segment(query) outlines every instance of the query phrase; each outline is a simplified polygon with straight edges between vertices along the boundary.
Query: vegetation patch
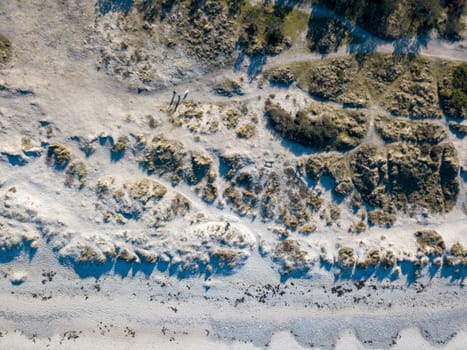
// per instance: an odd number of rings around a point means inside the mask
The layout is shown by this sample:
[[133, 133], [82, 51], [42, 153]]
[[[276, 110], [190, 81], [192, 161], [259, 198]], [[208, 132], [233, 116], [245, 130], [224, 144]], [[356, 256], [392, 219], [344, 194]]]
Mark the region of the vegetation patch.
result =
[[441, 235], [437, 232], [433, 230], [422, 230], [415, 232], [416, 242], [418, 250], [426, 254], [431, 255], [435, 255], [439, 256], [444, 254], [446, 247], [445, 243]]
[[264, 73], [265, 76], [271, 83], [276, 85], [288, 87], [289, 86], [296, 80], [295, 76], [289, 67], [280, 67], [278, 68], [272, 69]]
[[446, 265], [451, 266], [463, 266], [463, 267], [467, 266], [467, 250], [463, 245], [458, 242], [455, 242], [449, 250], [449, 253], [445, 257], [445, 261]]
[[418, 122], [400, 118], [396, 118], [382, 115], [375, 116], [375, 126], [376, 130], [386, 142], [392, 142], [405, 141], [415, 143], [422, 143], [435, 144], [440, 142], [447, 137], [447, 132], [441, 125], [431, 122], [422, 121]]
[[148, 145], [146, 147], [144, 155], [139, 159], [140, 163], [144, 165], [148, 171], [152, 172], [156, 171], [161, 174], [166, 172], [172, 173], [181, 169], [183, 159], [185, 155], [182, 144], [178, 141], [166, 139], [163, 135], [158, 135], [153, 138], [152, 142]]
[[356, 147], [368, 131], [368, 115], [364, 112], [360, 111], [331, 109], [316, 110], [311, 107], [311, 111], [300, 111], [294, 115], [282, 108], [280, 104], [274, 103], [268, 99], [265, 104], [265, 115], [269, 120], [271, 127], [282, 135], [285, 139], [296, 142], [305, 146], [326, 150], [347, 150]]
[[283, 28], [287, 15], [292, 9], [269, 3], [259, 4], [252, 4], [248, 1], [242, 1], [243, 5], [240, 10], [239, 19], [241, 27], [241, 31], [238, 42], [240, 48], [249, 56], [262, 55], [274, 55], [279, 53], [284, 49], [287, 44]]
[[360, 69], [359, 64], [353, 55], [339, 58], [290, 65], [290, 69], [297, 78], [300, 87], [309, 92], [309, 94], [323, 99], [330, 100], [351, 106], [360, 107], [365, 106], [369, 104], [369, 96], [365, 84], [365, 80], [360, 77]]
[[273, 260], [281, 264], [280, 271], [281, 275], [288, 275], [295, 272], [302, 273], [306, 272], [310, 269], [311, 265], [306, 252], [300, 245], [296, 240], [288, 239], [279, 242], [276, 246], [273, 255]]
[[349, 247], [344, 247], [339, 249], [337, 259], [337, 263], [341, 268], [349, 270], [352, 270], [355, 265], [356, 261], [354, 249]]
[[58, 167], [60, 168], [64, 168], [68, 164], [71, 159], [71, 152], [64, 146], [63, 145], [54, 143], [49, 145], [47, 153], [47, 160], [49, 164], [53, 164]]
[[168, 35], [166, 41], [169, 46], [175, 46], [179, 43], [186, 47], [190, 53], [209, 66], [216, 66], [234, 63], [234, 52], [237, 47], [248, 56], [265, 55], [273, 55], [280, 52], [290, 44], [289, 40], [297, 38], [299, 32], [305, 30], [308, 14], [288, 6], [282, 6], [267, 2], [252, 3], [244, 0], [228, 0], [224, 1], [208, 0], [204, 1], [172, 0], [138, 0], [136, 4], [136, 8], [142, 19], [156, 27], [165, 26]]
[[449, 128], [459, 134], [463, 137], [466, 135], [467, 135], [467, 124], [462, 124], [454, 122], [450, 122], [449, 124]]
[[333, 181], [333, 191], [337, 194], [344, 196], [348, 195], [353, 191], [353, 187], [349, 164], [346, 156], [339, 154], [317, 154], [309, 157], [305, 165], [307, 175], [315, 181], [319, 181], [324, 176], [330, 176]]
[[219, 95], [230, 97], [231, 97], [235, 95], [243, 95], [242, 88], [239, 82], [232, 80], [226, 80], [220, 83], [219, 83], [214, 86], [214, 92]]
[[337, 51], [340, 46], [345, 44], [352, 37], [349, 31], [338, 19], [321, 17], [323, 18], [311, 16], [309, 20], [307, 38], [309, 50], [323, 54], [328, 54]]
[[123, 154], [126, 150], [128, 147], [128, 138], [124, 136], [120, 137], [119, 137], [115, 143], [113, 145], [111, 149], [111, 152], [114, 154]]
[[[327, 6], [340, 15], [344, 16], [371, 33], [379, 37], [386, 39], [394, 39], [412, 36], [429, 32], [433, 29], [437, 29], [446, 37], [453, 39], [458, 37], [463, 29], [462, 16], [465, 6], [465, 2], [461, 1], [426, 0], [388, 0], [382, 1], [360, 0], [355, 1], [333, 0], [317, 0], [318, 3]], [[447, 21], [452, 22], [447, 25]]]
[[373, 210], [368, 212], [368, 223], [373, 226], [385, 227], [388, 228], [392, 226], [393, 226], [397, 219], [396, 215], [391, 213], [386, 212], [382, 210]]
[[394, 208], [407, 211], [409, 204], [427, 208], [433, 212], [449, 212], [455, 204], [459, 189], [459, 181], [458, 176], [459, 164], [454, 146], [450, 143], [445, 143], [434, 145], [413, 145], [405, 143], [395, 143], [382, 150], [373, 145], [365, 145], [350, 154], [350, 164], [353, 182], [363, 199], [372, 207], [382, 209], [390, 213]]
[[256, 128], [255, 124], [251, 123], [247, 123], [237, 129], [236, 132], [237, 137], [245, 139], [249, 139], [253, 137], [254, 136], [256, 132]]
[[364, 269], [366, 269], [370, 267], [374, 267], [378, 265], [380, 263], [381, 259], [381, 253], [379, 249], [377, 248], [370, 248], [367, 253], [367, 255], [365, 259], [359, 260], [357, 262], [357, 267]]
[[0, 64], [4, 64], [5, 63], [11, 58], [12, 52], [12, 46], [10, 41], [5, 37], [1, 34], [0, 35]]
[[401, 75], [390, 87], [380, 100], [381, 106], [391, 112], [399, 116], [423, 118], [440, 118], [442, 115], [439, 106], [439, 100], [436, 82], [435, 66], [434, 61], [419, 57], [410, 57], [402, 60], [405, 70]]
[[438, 86], [440, 97], [441, 105], [447, 116], [466, 119], [467, 117], [467, 63], [463, 63], [458, 65], [448, 67], [443, 70], [443, 77], [439, 79]]
[[[308, 91], [310, 95], [323, 99], [341, 103], [347, 106], [360, 107], [367, 106], [373, 103], [378, 104], [395, 115], [399, 116], [421, 118], [441, 118], [442, 114], [440, 106], [440, 100], [444, 111], [448, 111], [451, 105], [457, 108], [456, 116], [463, 115], [462, 108], [466, 108], [461, 99], [449, 105], [449, 96], [454, 93], [454, 97], [459, 96], [460, 88], [452, 89], [452, 80], [449, 69], [439, 70], [439, 66], [446, 63], [417, 56], [400, 57], [402, 56], [375, 53], [362, 56], [356, 55], [288, 65], [288, 67], [302, 89]], [[461, 86], [461, 78], [456, 80], [457, 87]], [[462, 71], [459, 67], [457, 74], [462, 76]]]
[[81, 188], [85, 186], [87, 178], [87, 170], [84, 162], [79, 161], [81, 162], [71, 162], [66, 171], [66, 175], [65, 184], [69, 186], [73, 184], [74, 180], [77, 179], [79, 183], [79, 187]]

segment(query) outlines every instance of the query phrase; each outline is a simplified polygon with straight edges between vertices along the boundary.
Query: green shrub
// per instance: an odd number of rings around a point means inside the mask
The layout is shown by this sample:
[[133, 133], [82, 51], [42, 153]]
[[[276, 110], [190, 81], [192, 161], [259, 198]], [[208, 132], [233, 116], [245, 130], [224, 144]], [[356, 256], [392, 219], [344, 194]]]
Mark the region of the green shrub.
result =
[[455, 67], [452, 72], [452, 76], [444, 80], [440, 85], [439, 93], [440, 97], [441, 105], [445, 113], [450, 117], [454, 117], [467, 118], [467, 64], [463, 63]]

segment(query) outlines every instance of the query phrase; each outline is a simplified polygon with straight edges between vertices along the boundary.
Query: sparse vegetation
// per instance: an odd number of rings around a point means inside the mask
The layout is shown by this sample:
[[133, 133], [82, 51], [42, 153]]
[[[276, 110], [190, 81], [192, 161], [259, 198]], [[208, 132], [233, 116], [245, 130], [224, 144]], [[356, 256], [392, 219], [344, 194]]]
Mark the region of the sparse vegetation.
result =
[[48, 148], [47, 157], [48, 162], [51, 163], [55, 164], [56, 166], [64, 168], [68, 164], [71, 159], [71, 152], [64, 146], [60, 144], [54, 143], [55, 144], [50, 144]]
[[231, 129], [236, 128], [240, 120], [240, 113], [237, 111], [233, 109], [228, 109], [222, 116], [222, 120], [225, 126], [229, 129]]
[[274, 260], [281, 263], [280, 272], [283, 275], [288, 275], [294, 272], [305, 272], [309, 270], [310, 266], [309, 262], [307, 258], [307, 253], [296, 240], [286, 239], [279, 242], [276, 246], [273, 255]]
[[254, 136], [256, 131], [256, 127], [255, 124], [251, 123], [248, 123], [240, 127], [236, 130], [237, 137], [245, 139], [249, 139], [253, 137]]
[[119, 137], [112, 147], [111, 152], [115, 154], [120, 154], [125, 152], [128, 146], [128, 138], [124, 136], [120, 137]]
[[368, 223], [373, 226], [385, 227], [388, 228], [394, 225], [396, 221], [397, 220], [396, 215], [380, 210], [374, 210], [368, 212]]
[[243, 94], [240, 83], [236, 81], [232, 80], [226, 80], [214, 86], [214, 92], [219, 95], [230, 97], [234, 96], [235, 95], [241, 95]]
[[73, 184], [74, 179], [77, 178], [80, 188], [84, 187], [86, 183], [87, 177], [87, 170], [85, 164], [82, 162], [71, 162], [66, 171], [67, 176], [65, 180], [65, 184], [69, 186]]
[[7, 62], [11, 57], [12, 53], [12, 46], [10, 41], [5, 37], [1, 34], [0, 35], [0, 65]]
[[344, 269], [348, 269], [351, 270], [355, 266], [356, 260], [355, 256], [354, 255], [354, 249], [349, 247], [344, 247], [339, 249], [337, 258], [337, 262], [340, 267]]
[[433, 230], [423, 230], [415, 232], [416, 241], [418, 250], [426, 254], [431, 255], [438, 255], [438, 256], [443, 254], [446, 248], [446, 246], [442, 237], [439, 233]]

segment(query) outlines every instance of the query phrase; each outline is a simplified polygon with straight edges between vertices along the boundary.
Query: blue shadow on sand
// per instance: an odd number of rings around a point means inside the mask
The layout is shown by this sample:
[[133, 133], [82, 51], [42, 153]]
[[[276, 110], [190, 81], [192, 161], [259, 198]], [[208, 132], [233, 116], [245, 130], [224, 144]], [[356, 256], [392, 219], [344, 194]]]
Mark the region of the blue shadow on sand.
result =
[[121, 12], [128, 13], [133, 5], [133, 0], [98, 0], [98, 8], [101, 15], [105, 15], [109, 12]]
[[29, 241], [23, 241], [23, 242], [22, 246], [17, 246], [13, 247], [10, 249], [0, 249], [0, 264], [4, 264], [9, 263], [18, 258], [21, 256], [27, 256], [27, 258], [30, 262], [32, 260], [37, 251], [37, 249], [35, 249], [31, 248], [30, 243]]

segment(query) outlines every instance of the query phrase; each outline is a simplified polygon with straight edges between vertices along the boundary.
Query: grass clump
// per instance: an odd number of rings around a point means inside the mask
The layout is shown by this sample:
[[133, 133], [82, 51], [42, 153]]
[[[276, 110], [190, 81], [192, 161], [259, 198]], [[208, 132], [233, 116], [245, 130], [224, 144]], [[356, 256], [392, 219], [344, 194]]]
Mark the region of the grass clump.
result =
[[53, 163], [56, 166], [63, 168], [68, 164], [71, 159], [71, 152], [64, 146], [60, 144], [55, 143], [49, 145], [47, 155], [47, 159], [49, 163]]
[[252, 123], [247, 123], [236, 130], [236, 133], [237, 137], [245, 139], [249, 139], [253, 137], [255, 135], [256, 129], [255, 125]]
[[81, 188], [85, 186], [87, 178], [87, 170], [85, 164], [82, 162], [72, 162], [69, 166], [66, 172], [67, 177], [66, 175], [65, 183], [67, 186], [71, 186], [75, 178], [78, 180], [80, 187]]
[[289, 67], [280, 67], [271, 70], [265, 73], [265, 77], [273, 84], [286, 87], [291, 85], [296, 79], [293, 73]]
[[241, 117], [239, 112], [233, 109], [228, 109], [225, 114], [222, 115], [222, 120], [224, 124], [228, 129], [232, 129], [236, 128], [239, 122]]
[[216, 85], [215, 84], [214, 91], [216, 94], [224, 96], [231, 97], [235, 95], [243, 95], [241, 84], [236, 81], [228, 79]]
[[112, 147], [111, 152], [115, 154], [120, 154], [124, 152], [128, 147], [128, 138], [126, 137], [119, 137]]
[[337, 262], [340, 267], [344, 269], [348, 269], [351, 270], [354, 266], [356, 262], [356, 259], [354, 255], [354, 249], [349, 247], [344, 247], [338, 250]]
[[12, 46], [10, 41], [5, 37], [1, 34], [0, 35], [0, 64], [6, 63], [11, 57], [12, 53]]

